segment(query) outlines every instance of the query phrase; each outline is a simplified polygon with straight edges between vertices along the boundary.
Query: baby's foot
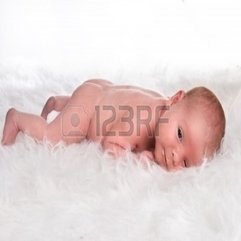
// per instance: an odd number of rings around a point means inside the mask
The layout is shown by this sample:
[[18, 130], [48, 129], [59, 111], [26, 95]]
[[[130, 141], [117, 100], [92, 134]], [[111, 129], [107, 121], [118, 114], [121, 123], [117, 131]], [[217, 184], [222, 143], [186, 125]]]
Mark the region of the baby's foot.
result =
[[3, 135], [1, 143], [3, 144], [1, 145], [8, 145], [13, 144], [19, 131], [19, 127], [18, 129], [16, 122], [16, 116], [17, 112], [14, 108], [10, 108], [6, 115], [5, 123], [3, 131]]
[[53, 110], [54, 110], [55, 102], [55, 96], [54, 98], [53, 96], [49, 98], [44, 106], [42, 111], [41, 113], [41, 117], [43, 117], [46, 121], [47, 119], [47, 117], [49, 113]]

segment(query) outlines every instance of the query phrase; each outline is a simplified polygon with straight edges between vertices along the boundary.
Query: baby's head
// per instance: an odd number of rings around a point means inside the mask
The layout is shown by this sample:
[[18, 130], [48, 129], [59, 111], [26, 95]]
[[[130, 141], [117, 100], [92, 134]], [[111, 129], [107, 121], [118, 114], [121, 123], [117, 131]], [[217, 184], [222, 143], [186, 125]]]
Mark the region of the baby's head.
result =
[[159, 121], [156, 126], [156, 132], [155, 149], [154, 153], [156, 161], [162, 166], [168, 170], [176, 170], [184, 167], [197, 166], [201, 164], [204, 158], [204, 157], [211, 158], [220, 147], [221, 141], [224, 135], [225, 129], [225, 117], [223, 109], [217, 97], [208, 89], [204, 87], [196, 87], [187, 92], [181, 91], [177, 92], [174, 96], [167, 100], [167, 104], [170, 108], [161, 116]]

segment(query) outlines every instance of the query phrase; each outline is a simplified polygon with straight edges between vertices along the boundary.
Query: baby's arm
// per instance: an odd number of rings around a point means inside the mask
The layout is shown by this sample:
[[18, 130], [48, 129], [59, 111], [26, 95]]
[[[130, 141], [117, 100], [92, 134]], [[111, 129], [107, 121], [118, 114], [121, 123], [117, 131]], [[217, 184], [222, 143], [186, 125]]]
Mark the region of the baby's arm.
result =
[[108, 153], [109, 153], [115, 157], [121, 156], [126, 150], [131, 150], [131, 148], [130, 144], [120, 138], [116, 137], [110, 137], [108, 138], [104, 138], [103, 142], [102, 140], [102, 145], [103, 149], [108, 151]]
[[103, 147], [107, 152], [115, 157], [119, 157], [125, 150], [123, 147], [116, 143], [115, 143], [106, 142], [102, 144]]
[[[125, 151], [130, 150], [131, 150], [131, 148], [130, 144], [122, 142], [121, 144], [119, 143], [115, 140], [112, 141], [107, 139], [103, 141], [102, 145], [105, 151], [106, 149], [108, 153], [115, 157], [118, 157], [122, 155]], [[144, 151], [137, 153], [135, 153], [139, 156], [141, 155], [146, 157], [152, 161], [155, 161], [154, 156], [152, 151], [146, 151], [148, 150]]]

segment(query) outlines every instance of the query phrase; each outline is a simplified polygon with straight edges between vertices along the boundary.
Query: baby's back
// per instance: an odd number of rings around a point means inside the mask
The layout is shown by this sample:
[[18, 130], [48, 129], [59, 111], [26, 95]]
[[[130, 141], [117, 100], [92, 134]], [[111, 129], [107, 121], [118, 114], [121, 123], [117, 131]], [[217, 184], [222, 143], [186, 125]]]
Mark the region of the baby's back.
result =
[[[80, 102], [88, 102], [88, 109], [90, 120], [87, 137], [89, 139], [102, 142], [105, 138], [110, 138], [117, 141], [123, 140], [129, 144], [131, 149], [136, 148], [143, 149], [147, 149], [151, 143], [152, 135], [151, 131], [154, 129], [154, 114], [156, 106], [161, 105], [162, 97], [159, 93], [149, 90], [143, 88], [126, 85], [115, 85], [108, 81], [104, 80], [95, 79], [93, 80], [88, 80], [76, 90], [74, 94], [79, 95]], [[143, 122], [147, 120], [147, 124]], [[82, 93], [84, 92], [84, 97]]]

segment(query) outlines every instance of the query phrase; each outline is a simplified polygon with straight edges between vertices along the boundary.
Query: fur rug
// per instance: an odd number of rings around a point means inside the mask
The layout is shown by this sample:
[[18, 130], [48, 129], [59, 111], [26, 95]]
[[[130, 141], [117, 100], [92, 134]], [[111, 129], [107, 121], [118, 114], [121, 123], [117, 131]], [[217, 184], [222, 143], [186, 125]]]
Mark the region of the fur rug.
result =
[[[163, 93], [168, 96], [181, 88], [186, 90], [197, 85], [205, 85], [215, 92], [224, 106], [227, 122], [226, 133], [221, 152], [209, 163], [204, 163], [200, 168], [191, 168], [174, 173], [168, 173], [158, 166], [143, 158], [138, 159], [133, 155], [129, 153], [115, 161], [100, 149], [97, 144], [85, 142], [79, 145], [75, 144], [67, 147], [62, 144], [54, 148], [39, 144], [23, 134], [19, 134], [15, 144], [11, 146], [0, 146], [0, 240], [31, 241], [68, 241], [86, 240], [90, 241], [111, 240], [144, 240], [199, 241], [203, 240], [232, 241], [241, 240], [241, 130], [240, 126], [241, 118], [239, 113], [241, 102], [241, 68], [232, 66], [217, 69], [198, 71], [186, 71], [170, 66], [145, 73], [137, 73], [125, 71], [108, 74], [104, 73], [99, 73], [98, 77], [106, 78], [117, 83], [130, 83], [154, 89]], [[71, 94], [75, 87], [88, 78], [97, 77], [83, 71], [74, 75], [49, 70], [45, 67], [29, 68], [22, 66], [6, 66], [0, 65], [0, 126], [2, 131], [6, 111], [13, 106], [20, 110], [40, 114], [43, 105], [50, 95], [65, 94]]]

